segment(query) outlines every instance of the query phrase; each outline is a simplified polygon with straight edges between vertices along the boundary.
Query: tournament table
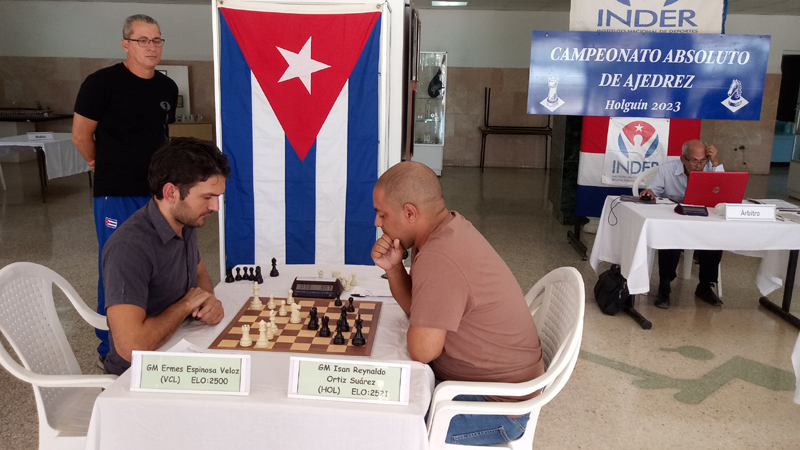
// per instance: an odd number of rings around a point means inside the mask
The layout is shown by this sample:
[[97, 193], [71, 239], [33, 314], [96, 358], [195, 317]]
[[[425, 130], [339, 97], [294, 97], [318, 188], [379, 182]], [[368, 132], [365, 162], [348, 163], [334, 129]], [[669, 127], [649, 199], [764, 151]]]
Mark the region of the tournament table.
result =
[[[382, 309], [370, 361], [407, 363], [412, 367], [409, 405], [405, 406], [288, 398], [289, 360], [291, 356], [331, 358], [359, 361], [365, 358], [322, 355], [249, 351], [252, 362], [250, 396], [208, 395], [142, 392], [132, 392], [130, 371], [126, 372], [98, 397], [93, 410], [86, 449], [123, 449], [172, 450], [184, 448], [256, 449], [260, 448], [323, 449], [355, 449], [408, 450], [428, 448], [426, 426], [424, 422], [434, 386], [434, 375], [428, 366], [411, 360], [406, 345], [408, 318], [392, 297], [363, 297], [358, 300], [382, 301]], [[273, 293], [284, 298], [295, 277], [315, 277], [321, 268], [328, 277], [332, 270], [340, 270], [345, 277], [356, 271], [359, 286], [377, 294], [389, 292], [388, 282], [380, 277], [384, 271], [376, 266], [306, 265], [278, 266], [280, 276], [269, 278], [269, 264], [261, 266], [265, 282], [259, 287], [262, 299]], [[253, 282], [240, 281], [228, 284], [222, 281], [214, 290], [225, 310], [225, 318], [215, 327], [187, 320], [159, 351], [166, 351], [183, 339], [207, 349], [252, 294]]]

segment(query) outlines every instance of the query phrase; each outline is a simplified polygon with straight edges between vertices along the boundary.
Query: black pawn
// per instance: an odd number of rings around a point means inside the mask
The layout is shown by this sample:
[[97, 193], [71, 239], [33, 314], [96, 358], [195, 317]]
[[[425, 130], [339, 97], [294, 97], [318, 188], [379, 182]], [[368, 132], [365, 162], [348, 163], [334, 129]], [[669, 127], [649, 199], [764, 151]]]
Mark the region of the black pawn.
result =
[[340, 324], [337, 328], [341, 328], [341, 331], [346, 332], [350, 331], [350, 327], [347, 320], [347, 308], [343, 306], [341, 315], [340, 320], [339, 319]]
[[254, 271], [254, 267], [250, 267], [249, 269], [250, 273], [248, 279], [251, 281], [256, 281], [256, 277]]
[[334, 306], [342, 306], [342, 301], [340, 297], [341, 295], [341, 293], [337, 294], [337, 297], [334, 303]]
[[320, 330], [319, 335], [322, 337], [330, 337], [331, 335], [331, 331], [329, 327], [329, 317], [323, 315], [322, 320], [322, 326]]
[[320, 327], [319, 326], [317, 314], [317, 309], [316, 307], [312, 307], [309, 314], [309, 318], [308, 329], [311, 330], [316, 330]]
[[270, 276], [272, 277], [276, 277], [279, 276], [279, 273], [276, 267], [277, 260], [274, 258], [272, 258], [271, 262], [272, 264], [272, 268], [270, 272]]
[[243, 279], [240, 273], [240, 271], [241, 269], [237, 267], [236, 270], [235, 282], [236, 281], [240, 281]]
[[333, 344], [336, 345], [344, 345], [346, 342], [341, 330], [338, 330], [336, 335], [333, 340]]
[[363, 346], [367, 343], [362, 333], [363, 321], [359, 314], [358, 318], [355, 320], [355, 324], [356, 332], [352, 339], [352, 344], [355, 346]]
[[348, 311], [346, 312], [355, 312], [355, 309], [353, 303], [354, 300], [353, 297], [349, 297], [348, 301], [349, 303], [346, 310]]
[[228, 283], [233, 283], [235, 280], [232, 274], [233, 269], [232, 268], [231, 266], [227, 266], [226, 271], [226, 275], [225, 282]]
[[247, 281], [251, 281], [250, 275], [247, 267], [244, 267], [243, 270], [244, 273], [242, 278]]

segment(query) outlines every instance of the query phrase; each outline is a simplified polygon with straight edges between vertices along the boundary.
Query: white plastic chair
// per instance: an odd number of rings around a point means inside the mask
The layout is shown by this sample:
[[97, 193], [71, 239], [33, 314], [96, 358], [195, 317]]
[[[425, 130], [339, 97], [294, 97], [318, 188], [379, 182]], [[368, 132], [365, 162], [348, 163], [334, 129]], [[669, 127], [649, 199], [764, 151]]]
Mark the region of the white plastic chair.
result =
[[[457, 414], [520, 415], [530, 412], [530, 419], [522, 437], [509, 443], [495, 445], [487, 448], [531, 449], [540, 409], [555, 397], [567, 382], [577, 361], [582, 335], [585, 304], [584, 283], [578, 271], [572, 267], [563, 267], [550, 272], [534, 285], [525, 297], [539, 333], [546, 371], [544, 375], [530, 381], [518, 383], [502, 383], [446, 381], [438, 385], [434, 392], [428, 418], [428, 436], [431, 450], [477, 448], [444, 443], [451, 419]], [[480, 402], [452, 401], [454, 397], [462, 394], [481, 395], [522, 396], [530, 394], [540, 389], [544, 389], [537, 397], [519, 402]]]
[[[639, 195], [639, 188], [643, 183], [646, 188], [657, 173], [659, 166], [654, 166], [640, 173], [635, 180], [632, 189], [632, 193], [635, 197]], [[693, 261], [693, 256], [694, 250], [690, 249], [684, 249], [683, 260], [683, 264], [681, 278], [690, 280]], [[720, 263], [718, 270], [718, 281], [716, 284], [718, 298], [722, 298], [721, 267]]]
[[102, 388], [110, 385], [117, 377], [113, 375], [82, 375], [79, 365], [69, 345], [57, 315], [52, 294], [52, 286], [57, 285], [71, 302], [80, 315], [94, 328], [107, 329], [105, 318], [90, 309], [66, 280], [55, 272], [41, 265], [25, 262], [17, 262], [0, 269], [0, 332], [9, 342], [22, 364], [17, 363], [1, 344], [0, 347], [0, 364], [19, 379], [32, 384], [37, 405], [39, 424], [39, 449], [84, 449], [86, 442], [86, 436], [94, 403]]

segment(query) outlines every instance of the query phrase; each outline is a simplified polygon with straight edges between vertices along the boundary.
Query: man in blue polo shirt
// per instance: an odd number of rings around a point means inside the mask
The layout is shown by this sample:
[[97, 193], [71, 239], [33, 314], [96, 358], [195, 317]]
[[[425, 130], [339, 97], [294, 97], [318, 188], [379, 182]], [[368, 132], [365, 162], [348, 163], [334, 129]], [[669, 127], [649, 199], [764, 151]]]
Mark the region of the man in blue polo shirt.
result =
[[203, 226], [207, 217], [219, 209], [219, 196], [225, 192], [225, 181], [230, 173], [227, 158], [213, 143], [192, 138], [175, 138], [153, 154], [149, 170], [149, 181], [152, 198], [111, 235], [104, 248], [102, 263], [110, 346], [104, 365], [105, 372], [119, 375], [129, 368], [132, 350], [156, 350], [168, 340], [188, 316], [212, 326], [219, 323], [225, 315], [220, 301], [214, 297], [212, 283], [199, 254], [195, 227]]
[[[683, 144], [681, 159], [668, 162], [660, 166], [656, 175], [649, 184], [647, 189], [641, 192], [642, 196], [648, 195], [653, 197], [684, 198], [687, 187], [689, 172], [698, 171], [725, 172], [719, 158], [717, 149], [712, 145], [708, 145], [700, 140], [690, 140]], [[694, 294], [702, 300], [715, 306], [721, 306], [722, 302], [710, 286], [718, 281], [718, 270], [722, 255], [722, 250], [696, 250], [695, 254], [699, 263], [699, 283]], [[658, 254], [660, 283], [655, 306], [662, 308], [669, 308], [670, 304], [671, 281], [676, 278], [676, 271], [682, 250], [678, 249], [659, 249]]]

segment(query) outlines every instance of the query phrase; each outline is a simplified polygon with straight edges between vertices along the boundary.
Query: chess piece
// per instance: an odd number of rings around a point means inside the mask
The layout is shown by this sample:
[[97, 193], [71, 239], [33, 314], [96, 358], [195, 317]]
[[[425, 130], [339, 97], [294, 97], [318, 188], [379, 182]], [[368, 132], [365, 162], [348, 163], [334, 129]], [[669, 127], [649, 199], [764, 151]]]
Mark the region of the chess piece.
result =
[[336, 345], [344, 345], [346, 342], [344, 337], [342, 334], [341, 330], [338, 330], [333, 340], [333, 344]]
[[307, 326], [309, 330], [317, 330], [319, 327], [318, 318], [317, 313], [318, 315], [317, 309], [316, 307], [312, 307], [309, 314], [309, 321], [308, 326]]
[[329, 326], [329, 317], [327, 316], [323, 316], [321, 320], [322, 320], [322, 326], [320, 330], [319, 335], [321, 337], [329, 337], [331, 336], [331, 332]]
[[332, 275], [330, 275], [334, 278], [339, 278], [339, 277], [341, 273], [339, 270], [334, 270], [333, 272], [332, 270]]
[[291, 289], [288, 290], [288, 294], [287, 301], [286, 299], [287, 304], [291, 305], [295, 303], [293, 297], [293, 290]]
[[276, 267], [277, 260], [274, 258], [273, 257], [271, 261], [272, 265], [272, 268], [270, 274], [271, 277], [275, 277], [279, 276], [279, 273]]
[[248, 280], [251, 281], [255, 281], [256, 279], [256, 277], [254, 271], [254, 267], [250, 267], [249, 270], [250, 273], [249, 274]]
[[277, 324], [276, 324], [274, 316], [272, 316], [268, 325], [273, 335], [277, 335], [279, 331]]
[[250, 329], [250, 325], [242, 325], [241, 330], [242, 328], [242, 337], [239, 342], [240, 346], [244, 347], [248, 347], [252, 345], [253, 343], [249, 333]]
[[259, 324], [259, 337], [255, 345], [256, 348], [267, 348], [268, 346], [269, 340], [267, 336], [268, 329], [267, 324], [263, 319]]
[[233, 283], [235, 280], [232, 274], [233, 269], [231, 266], [227, 266], [226, 271], [225, 283]]
[[352, 277], [349, 284], [351, 288], [354, 287], [358, 286], [357, 285], [356, 273], [354, 271], [352, 274]]
[[343, 306], [341, 310], [341, 314], [340, 319], [341, 324], [337, 327], [341, 329], [341, 331], [347, 332], [350, 331], [350, 327], [347, 318], [347, 308]]
[[349, 297], [348, 301], [349, 303], [349, 305], [347, 307], [347, 312], [355, 312], [355, 309], [353, 303], [354, 300], [353, 297]]
[[350, 285], [348, 280], [344, 279], [342, 283], [343, 289], [345, 292], [349, 292], [351, 289]]
[[253, 299], [250, 304], [250, 309], [255, 310], [259, 310], [263, 309], [263, 304], [257, 294], [258, 293], [254, 293]]
[[270, 294], [269, 300], [267, 304], [267, 308], [270, 310], [274, 310], [276, 307], [276, 305], [274, 301], [274, 295], [272, 294]]
[[256, 282], [254, 282], [253, 289], [253, 296], [256, 297], [259, 295], [259, 284]]
[[301, 306], [297, 303], [292, 303], [291, 306], [291, 310], [290, 323], [297, 324], [297, 323], [301, 323]]
[[334, 302], [334, 306], [342, 306], [341, 294], [340, 292], [337, 296], [336, 300]]
[[324, 271], [320, 269], [318, 272], [318, 278], [323, 278], [324, 274]]
[[286, 300], [281, 300], [281, 305], [279, 310], [278, 315], [283, 317], [287, 315], [286, 304]]
[[240, 270], [242, 270], [238, 267], [237, 266], [236, 271], [235, 281], [241, 281], [242, 279], [242, 275], [241, 277]]
[[363, 346], [366, 344], [366, 340], [363, 335], [362, 330], [363, 325], [363, 321], [361, 318], [360, 313], [355, 321], [356, 332], [352, 339], [352, 344], [355, 346]]
[[260, 266], [256, 266], [256, 270], [255, 271], [256, 277], [255, 281], [259, 283], [259, 284], [263, 284], [263, 277], [261, 272], [261, 268]]

